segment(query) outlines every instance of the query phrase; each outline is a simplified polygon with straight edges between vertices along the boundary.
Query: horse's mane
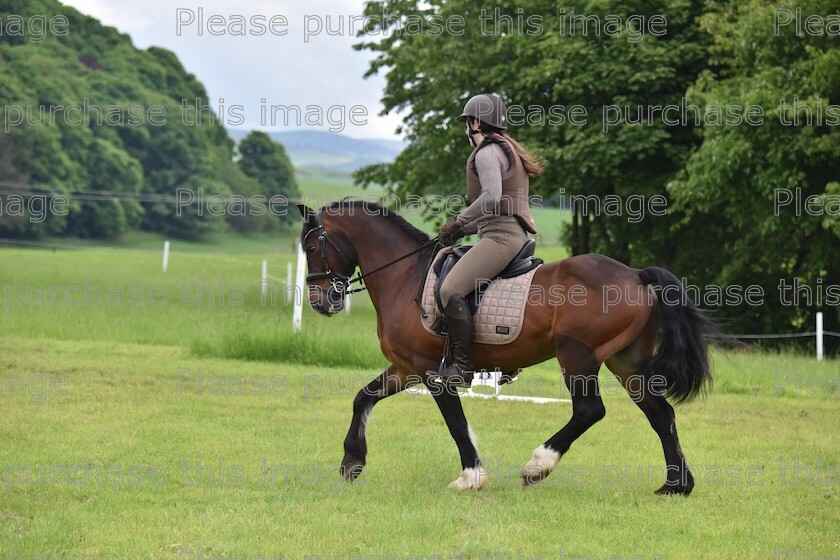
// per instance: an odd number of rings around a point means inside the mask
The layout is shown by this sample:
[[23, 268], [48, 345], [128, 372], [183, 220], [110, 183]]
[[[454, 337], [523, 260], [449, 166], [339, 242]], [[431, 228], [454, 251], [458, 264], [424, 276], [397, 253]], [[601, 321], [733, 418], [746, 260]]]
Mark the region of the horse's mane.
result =
[[[370, 201], [346, 198], [329, 204], [326, 208], [333, 210], [340, 210], [346, 207], [350, 207], [354, 209], [361, 207], [371, 215], [381, 216], [397, 227], [412, 239], [421, 244], [427, 243], [431, 238], [426, 233], [412, 225], [395, 211]], [[419, 291], [422, 287], [425, 275], [434, 257], [442, 247], [439, 243], [434, 243], [423, 249], [418, 255], [418, 273]], [[418, 290], [417, 300], [420, 295]]]
[[354, 200], [345, 198], [340, 201], [333, 202], [325, 208], [333, 210], [349, 207], [355, 209], [362, 209], [370, 215], [380, 216], [386, 219], [391, 223], [399, 228], [411, 238], [420, 243], [425, 243], [430, 240], [429, 235], [411, 224], [394, 210], [382, 206], [374, 202], [363, 200]]

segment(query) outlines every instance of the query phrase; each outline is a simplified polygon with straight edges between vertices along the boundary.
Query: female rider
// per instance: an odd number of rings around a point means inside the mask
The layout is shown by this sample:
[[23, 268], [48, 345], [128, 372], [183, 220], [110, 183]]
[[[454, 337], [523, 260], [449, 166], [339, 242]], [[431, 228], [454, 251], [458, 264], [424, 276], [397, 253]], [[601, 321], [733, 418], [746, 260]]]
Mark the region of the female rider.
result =
[[439, 374], [443, 381], [453, 386], [469, 387], [473, 377], [473, 316], [464, 296], [474, 291], [482, 280], [493, 278], [504, 269], [529, 240], [528, 233], [538, 233], [529, 209], [529, 177], [535, 177], [542, 172], [541, 162], [531, 155], [515, 140], [503, 132], [507, 126], [507, 110], [501, 99], [493, 94], [478, 94], [467, 102], [459, 119], [466, 123], [466, 133], [474, 149], [467, 160], [466, 171], [466, 183], [469, 206], [457, 216], [448, 220], [440, 229], [439, 237], [441, 245], [450, 246], [463, 236], [478, 232], [479, 242], [459, 260], [446, 277], [440, 289], [440, 294], [449, 333], [453, 362]]

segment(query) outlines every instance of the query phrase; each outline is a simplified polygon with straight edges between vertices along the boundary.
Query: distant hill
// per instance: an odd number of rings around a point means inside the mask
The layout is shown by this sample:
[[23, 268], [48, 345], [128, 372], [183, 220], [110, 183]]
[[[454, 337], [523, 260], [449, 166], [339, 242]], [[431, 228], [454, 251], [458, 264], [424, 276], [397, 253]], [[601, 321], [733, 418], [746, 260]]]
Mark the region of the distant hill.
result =
[[[269, 132], [270, 137], [284, 146], [295, 167], [318, 168], [346, 172], [352, 172], [359, 168], [372, 164], [391, 161], [404, 149], [404, 144], [399, 140], [376, 139], [358, 139], [335, 133], [320, 131]], [[248, 134], [247, 130], [229, 129], [228, 133], [237, 142]]]

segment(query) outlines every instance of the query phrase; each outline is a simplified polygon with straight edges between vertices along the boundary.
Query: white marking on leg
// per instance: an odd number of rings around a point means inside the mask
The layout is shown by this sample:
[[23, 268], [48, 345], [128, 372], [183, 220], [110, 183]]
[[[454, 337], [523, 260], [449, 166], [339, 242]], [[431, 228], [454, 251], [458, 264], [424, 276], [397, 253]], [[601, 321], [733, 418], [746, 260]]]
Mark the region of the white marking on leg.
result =
[[473, 430], [469, 422], [467, 422], [468, 434], [470, 441], [474, 448], [477, 456], [478, 452], [477, 442], [478, 438], [476, 433]]
[[460, 490], [481, 490], [488, 482], [488, 476], [486, 470], [481, 466], [468, 468], [463, 469], [459, 477], [451, 483], [449, 484], [449, 488], [454, 488]]
[[368, 422], [373, 406], [369, 405], [361, 414], [360, 423], [358, 431], [358, 438], [364, 438], [365, 436], [366, 426]]
[[531, 460], [525, 466], [522, 473], [524, 476], [543, 478], [553, 471], [561, 457], [560, 453], [543, 445], [534, 450]]

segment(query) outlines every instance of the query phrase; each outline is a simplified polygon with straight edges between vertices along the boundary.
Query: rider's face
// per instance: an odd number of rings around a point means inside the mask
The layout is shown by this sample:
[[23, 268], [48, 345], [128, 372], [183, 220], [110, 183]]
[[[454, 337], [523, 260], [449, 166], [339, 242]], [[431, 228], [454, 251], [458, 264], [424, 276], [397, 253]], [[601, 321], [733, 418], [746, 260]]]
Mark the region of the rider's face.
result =
[[475, 146], [475, 142], [474, 137], [475, 136], [470, 133], [472, 132], [471, 123], [469, 119], [465, 120], [465, 133], [467, 136], [469, 143], [473, 146]]

